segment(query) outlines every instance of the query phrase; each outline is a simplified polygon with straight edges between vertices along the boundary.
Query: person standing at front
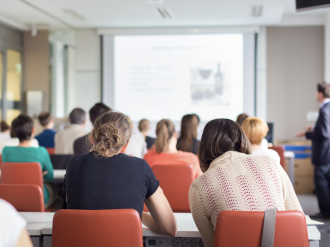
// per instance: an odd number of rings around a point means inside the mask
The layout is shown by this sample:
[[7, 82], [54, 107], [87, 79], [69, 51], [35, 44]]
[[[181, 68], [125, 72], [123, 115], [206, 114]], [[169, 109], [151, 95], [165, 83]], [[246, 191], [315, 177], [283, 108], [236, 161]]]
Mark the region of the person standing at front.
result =
[[310, 217], [319, 218], [330, 218], [330, 102], [330, 84], [324, 82], [317, 85], [316, 99], [320, 104], [319, 116], [317, 121], [315, 127], [307, 127], [306, 131], [297, 133], [297, 137], [304, 137], [304, 136], [308, 139], [312, 140], [312, 162], [315, 167], [314, 179], [315, 189], [318, 201], [320, 212]]

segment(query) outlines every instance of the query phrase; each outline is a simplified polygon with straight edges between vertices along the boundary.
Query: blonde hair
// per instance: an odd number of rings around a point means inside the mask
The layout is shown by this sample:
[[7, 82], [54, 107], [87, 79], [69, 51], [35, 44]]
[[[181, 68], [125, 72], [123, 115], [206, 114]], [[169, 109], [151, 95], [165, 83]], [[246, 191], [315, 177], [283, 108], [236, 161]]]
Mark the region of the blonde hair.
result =
[[150, 128], [150, 123], [147, 119], [143, 119], [139, 122], [138, 127], [138, 128], [140, 132], [144, 131], [148, 131]]
[[133, 123], [131, 119], [126, 115], [125, 116], [127, 119], [129, 123], [131, 129], [133, 129]]
[[106, 112], [95, 121], [94, 127], [92, 132], [92, 136], [94, 143], [93, 148], [95, 156], [104, 158], [111, 157], [120, 152], [121, 148], [126, 145], [129, 140], [131, 136], [131, 128], [129, 123], [127, 119], [124, 114], [116, 112]]
[[169, 143], [169, 141], [173, 136], [175, 132], [175, 127], [172, 121], [171, 121], [167, 119], [163, 119], [157, 123], [156, 132], [157, 137], [155, 141], [155, 146], [157, 154], [158, 153], [162, 153]]
[[269, 130], [267, 123], [261, 119], [256, 117], [249, 117], [245, 119], [241, 127], [244, 132], [252, 144], [259, 145], [261, 144], [262, 140], [267, 134]]

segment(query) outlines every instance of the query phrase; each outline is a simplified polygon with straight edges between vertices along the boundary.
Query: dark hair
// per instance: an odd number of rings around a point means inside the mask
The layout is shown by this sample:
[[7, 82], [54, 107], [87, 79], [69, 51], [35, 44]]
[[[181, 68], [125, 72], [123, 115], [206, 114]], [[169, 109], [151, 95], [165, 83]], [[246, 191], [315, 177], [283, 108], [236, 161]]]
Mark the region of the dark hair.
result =
[[163, 119], [157, 123], [156, 129], [156, 133], [157, 137], [156, 136], [155, 144], [156, 152], [158, 153], [162, 153], [163, 151], [168, 145], [169, 140], [172, 138], [175, 132], [175, 127], [172, 121], [171, 121], [167, 119]]
[[131, 136], [131, 128], [129, 123], [127, 119], [124, 114], [117, 112], [107, 112], [103, 114], [103, 115], [96, 119], [92, 133], [92, 137], [94, 142], [93, 148], [95, 156], [104, 158], [113, 156], [119, 152], [123, 146], [125, 146], [129, 140]]
[[13, 120], [11, 130], [11, 135], [12, 137], [16, 137], [18, 138], [20, 142], [27, 140], [30, 140], [32, 136], [32, 133], [34, 125], [32, 118], [27, 115], [23, 114], [20, 114], [18, 117]]
[[243, 113], [241, 115], [240, 113], [237, 117], [236, 122], [239, 126], [243, 126], [242, 125], [245, 119], [246, 120], [249, 116], [247, 114]]
[[183, 150], [181, 151], [191, 152], [192, 150], [193, 142], [197, 137], [197, 127], [195, 123], [194, 118], [196, 116], [188, 114], [182, 117], [181, 126], [180, 137], [179, 137], [177, 145], [178, 149]]
[[76, 108], [72, 110], [69, 116], [70, 123], [73, 124], [77, 124], [81, 125], [84, 124], [84, 123], [86, 119], [86, 113], [83, 109], [79, 108]]
[[325, 82], [321, 82], [323, 83], [318, 83], [317, 86], [317, 91], [320, 93], [322, 93], [324, 98], [330, 98], [330, 84], [329, 84]]
[[200, 164], [201, 169], [203, 172], [207, 171], [212, 161], [225, 153], [229, 151], [235, 151], [247, 154], [251, 154], [251, 145], [248, 139], [240, 127], [233, 121], [229, 119], [216, 119], [207, 123], [204, 129], [201, 140], [198, 153]]
[[196, 114], [191, 114], [191, 115], [196, 117], [197, 119], [198, 125], [200, 122], [200, 117]]
[[1, 132], [4, 132], [10, 129], [10, 127], [3, 119], [0, 124]]
[[106, 112], [112, 111], [112, 109], [104, 104], [105, 103], [99, 102], [101, 103], [96, 103], [89, 111], [90, 120], [93, 125], [95, 124], [96, 119], [102, 115]]
[[50, 113], [48, 112], [45, 112], [41, 113], [38, 117], [38, 118], [40, 125], [44, 126], [43, 127], [47, 126], [50, 122], [52, 118]]
[[144, 119], [140, 120], [140, 121], [138, 125], [138, 128], [140, 132], [144, 131], [148, 131], [150, 128], [150, 123], [147, 119]]

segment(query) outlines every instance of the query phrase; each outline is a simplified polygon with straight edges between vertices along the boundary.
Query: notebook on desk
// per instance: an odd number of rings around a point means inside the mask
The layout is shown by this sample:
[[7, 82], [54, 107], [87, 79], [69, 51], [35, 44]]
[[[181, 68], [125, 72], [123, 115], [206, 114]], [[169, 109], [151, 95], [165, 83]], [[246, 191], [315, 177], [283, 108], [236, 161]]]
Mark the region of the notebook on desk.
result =
[[322, 222], [312, 220], [308, 217], [306, 217], [307, 226], [309, 226], [316, 225], [314, 226], [324, 225], [324, 223]]

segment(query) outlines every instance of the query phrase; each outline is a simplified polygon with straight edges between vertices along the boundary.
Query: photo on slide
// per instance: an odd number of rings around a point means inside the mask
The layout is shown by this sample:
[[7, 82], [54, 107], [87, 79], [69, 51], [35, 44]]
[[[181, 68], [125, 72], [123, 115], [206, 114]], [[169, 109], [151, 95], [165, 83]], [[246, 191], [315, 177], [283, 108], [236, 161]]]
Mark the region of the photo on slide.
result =
[[218, 61], [213, 62], [197, 63], [192, 63], [190, 72], [191, 74], [190, 87], [191, 105], [230, 105], [230, 84], [227, 83], [228, 75], [227, 78], [222, 67], [222, 63]]

